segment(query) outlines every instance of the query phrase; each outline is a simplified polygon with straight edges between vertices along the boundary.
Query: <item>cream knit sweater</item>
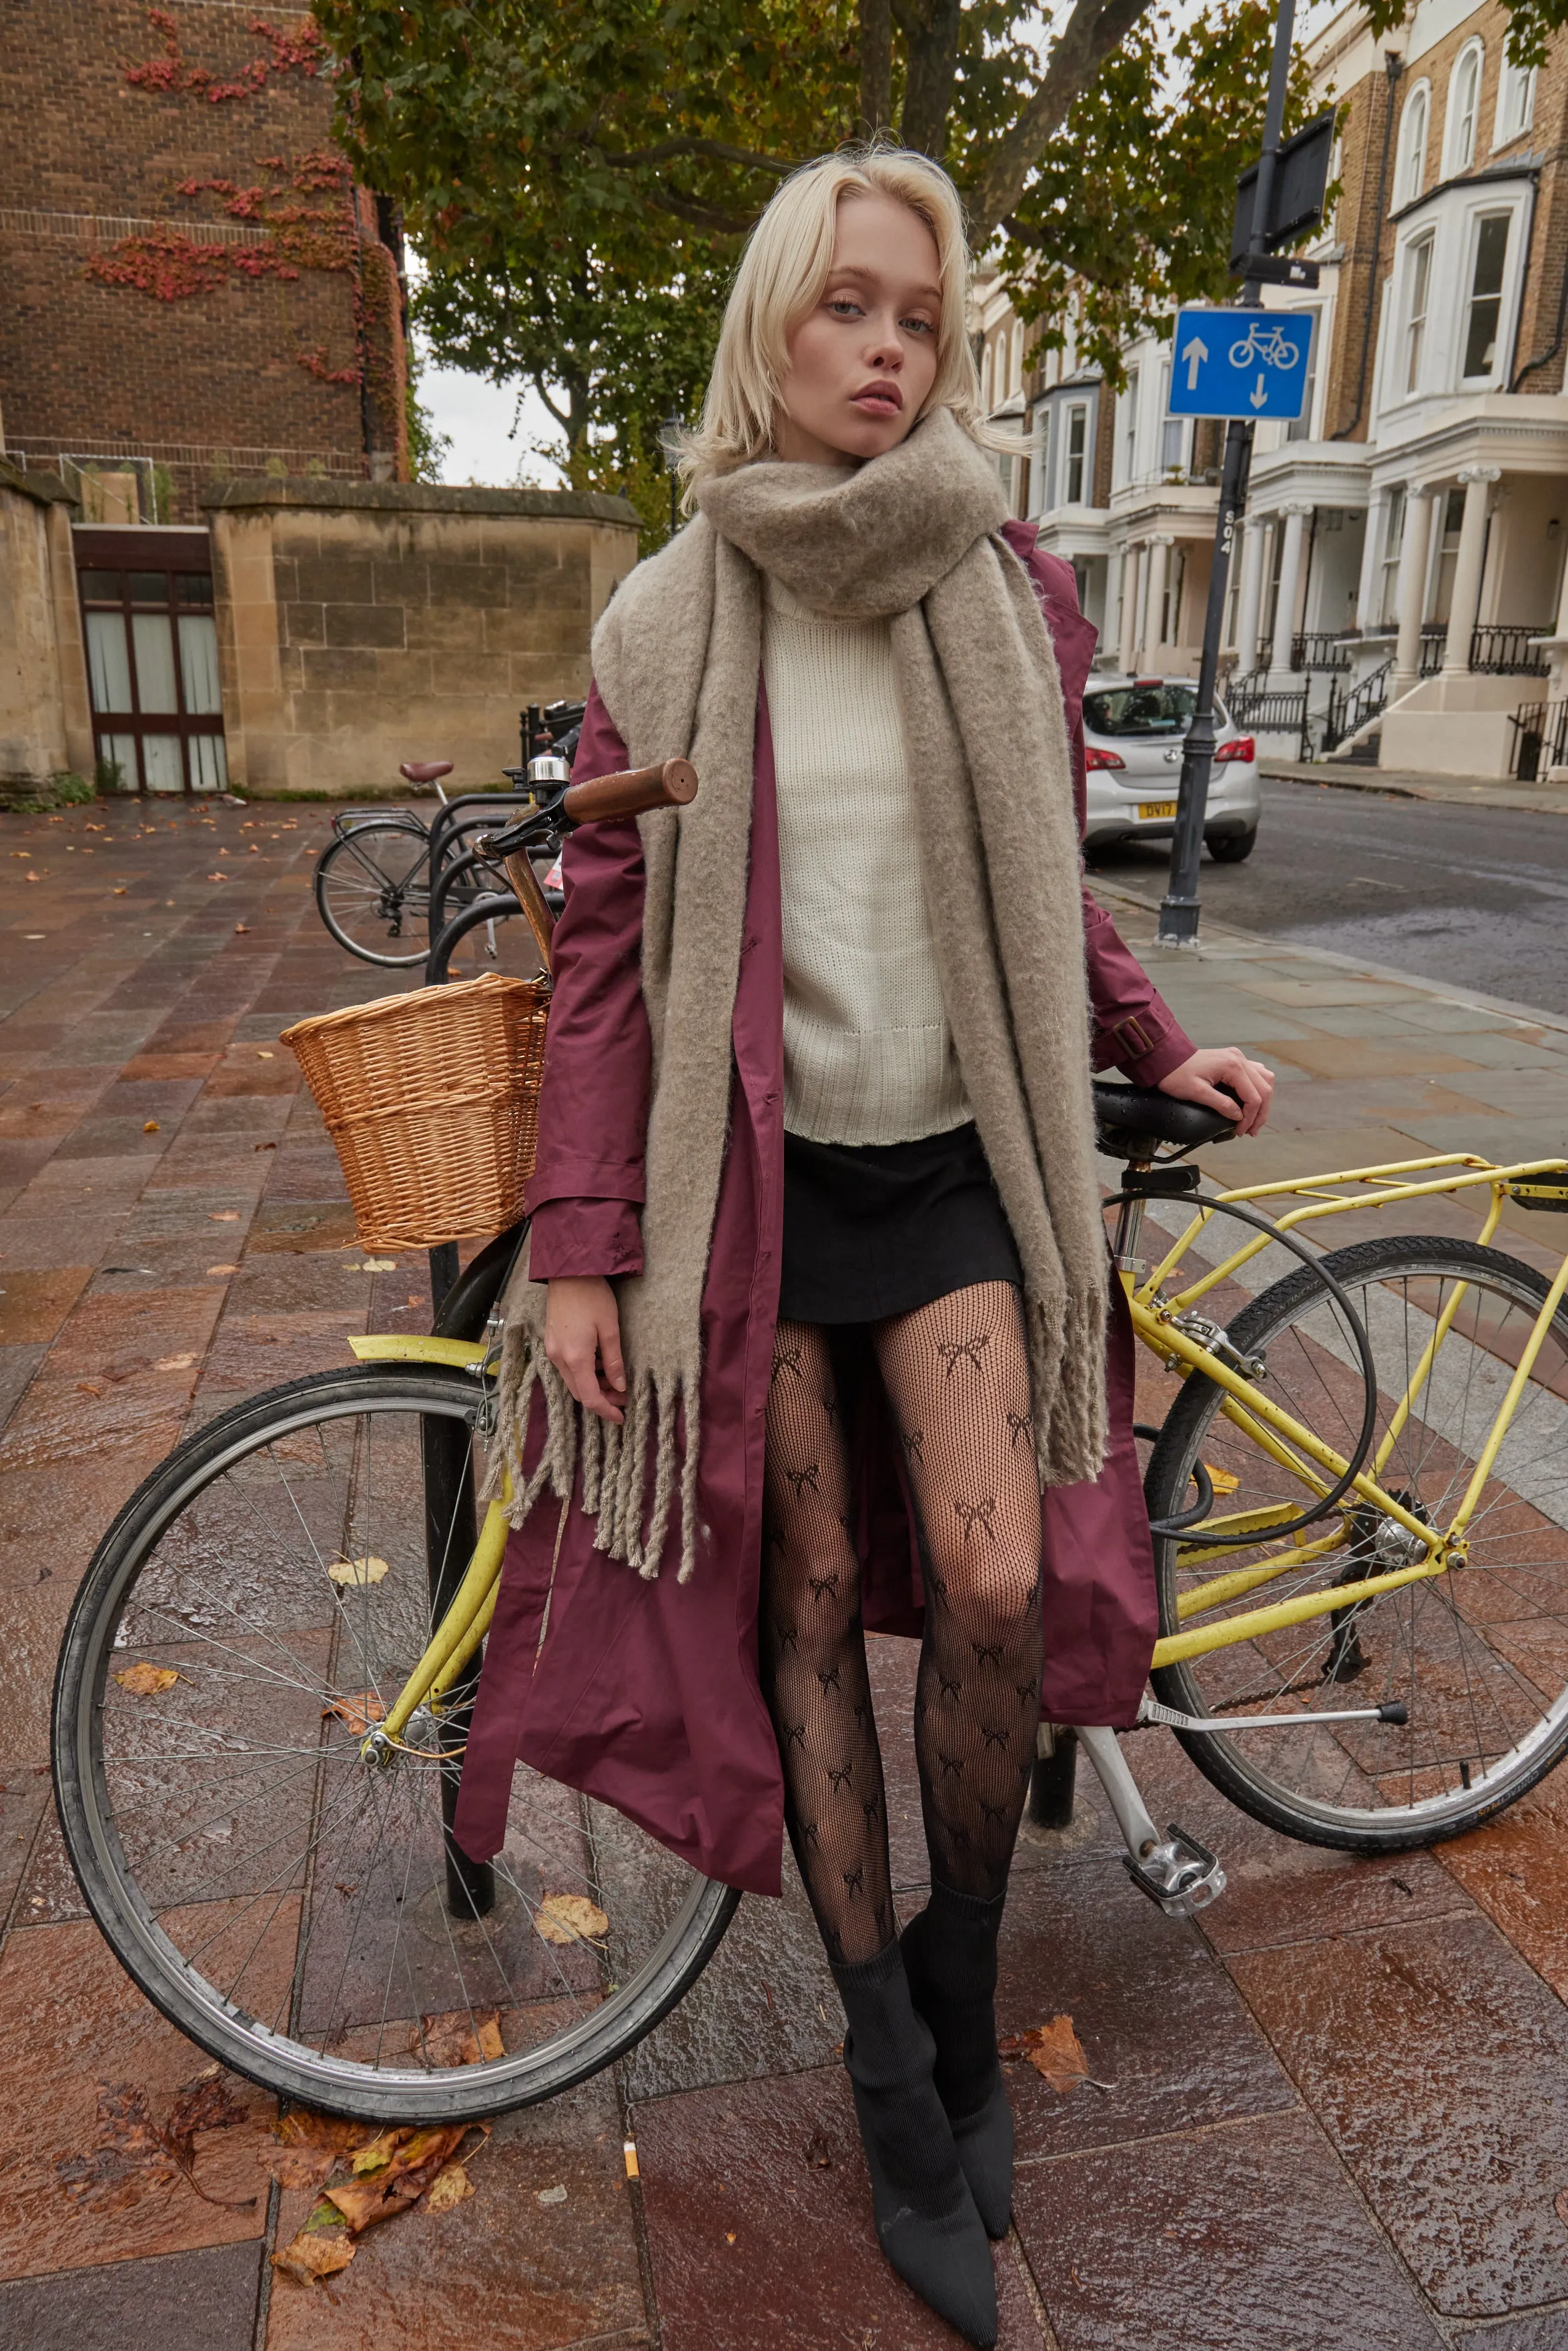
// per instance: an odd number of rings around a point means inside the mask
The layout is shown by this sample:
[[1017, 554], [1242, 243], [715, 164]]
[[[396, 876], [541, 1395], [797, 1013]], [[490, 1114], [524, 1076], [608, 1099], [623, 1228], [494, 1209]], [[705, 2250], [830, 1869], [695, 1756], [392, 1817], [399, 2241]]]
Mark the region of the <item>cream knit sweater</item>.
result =
[[883, 1145], [952, 1129], [970, 1117], [942, 998], [920, 865], [887, 622], [843, 623], [819, 619], [771, 576], [765, 578], [763, 665], [777, 778], [783, 928], [786, 1127], [807, 1140]]

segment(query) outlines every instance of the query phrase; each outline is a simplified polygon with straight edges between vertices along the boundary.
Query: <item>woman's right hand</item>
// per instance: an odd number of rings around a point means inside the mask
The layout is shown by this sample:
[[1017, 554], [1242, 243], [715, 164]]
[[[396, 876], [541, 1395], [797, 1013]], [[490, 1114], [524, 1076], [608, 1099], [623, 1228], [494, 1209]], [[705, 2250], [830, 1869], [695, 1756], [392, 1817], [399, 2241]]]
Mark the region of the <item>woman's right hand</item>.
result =
[[616, 1296], [609, 1281], [601, 1278], [555, 1278], [549, 1280], [544, 1343], [546, 1355], [579, 1404], [608, 1421], [622, 1424], [626, 1392]]

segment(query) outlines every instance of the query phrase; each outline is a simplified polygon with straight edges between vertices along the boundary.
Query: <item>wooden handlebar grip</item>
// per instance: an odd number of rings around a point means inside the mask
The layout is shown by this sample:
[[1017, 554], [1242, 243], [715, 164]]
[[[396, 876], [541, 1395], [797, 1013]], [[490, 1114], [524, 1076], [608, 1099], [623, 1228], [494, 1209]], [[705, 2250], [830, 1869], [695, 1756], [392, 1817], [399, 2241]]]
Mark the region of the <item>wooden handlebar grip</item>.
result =
[[672, 758], [653, 766], [598, 778], [569, 788], [562, 801], [562, 813], [574, 823], [632, 816], [653, 810], [688, 805], [695, 798], [699, 785], [695, 768], [685, 758]]

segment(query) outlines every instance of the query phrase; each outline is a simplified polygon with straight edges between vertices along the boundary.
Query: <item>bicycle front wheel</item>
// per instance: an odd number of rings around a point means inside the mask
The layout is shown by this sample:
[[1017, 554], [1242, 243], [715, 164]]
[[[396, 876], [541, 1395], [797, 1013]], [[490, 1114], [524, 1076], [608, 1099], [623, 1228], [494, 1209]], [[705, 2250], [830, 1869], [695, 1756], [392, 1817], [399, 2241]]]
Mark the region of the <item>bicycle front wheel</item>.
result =
[[431, 1634], [430, 1570], [460, 1568], [473, 1545], [475, 1436], [486, 1393], [476, 1377], [439, 1367], [384, 1366], [329, 1372], [262, 1395], [212, 1422], [169, 1458], [130, 1501], [97, 1552], [68, 1623], [56, 1689], [53, 1750], [61, 1826], [86, 1901], [118, 1957], [152, 2001], [213, 2056], [281, 2096], [362, 2119], [433, 2122], [476, 2118], [550, 2096], [595, 2073], [637, 2041], [681, 1998], [716, 1947], [739, 1897], [689, 1868], [611, 1809], [520, 1766], [514, 1779], [507, 1837], [488, 1887], [471, 1867], [455, 1886], [444, 1829], [459, 1772], [465, 1711], [417, 1712], [388, 1761], [364, 1759], [365, 1729], [388, 1710]]
[[318, 861], [313, 885], [319, 914], [329, 934], [352, 955], [377, 967], [400, 967], [423, 963], [427, 951], [428, 840], [422, 824], [405, 820], [386, 819], [357, 824], [329, 843]]
[[[1156, 1697], [1186, 1713], [1249, 1717], [1245, 1731], [1177, 1734], [1205, 1775], [1249, 1813], [1297, 1839], [1361, 1852], [1395, 1851], [1439, 1842], [1491, 1818], [1546, 1774], [1568, 1748], [1568, 1310], [1556, 1311], [1469, 1526], [1466, 1563], [1445, 1573], [1172, 1665], [1154, 1676]], [[1542, 1276], [1502, 1252], [1464, 1242], [1405, 1238], [1361, 1244], [1325, 1258], [1369, 1334], [1378, 1374], [1377, 1428], [1366, 1469], [1415, 1519], [1441, 1529], [1452, 1524], [1548, 1290]], [[1421, 1538], [1355, 1495], [1291, 1543], [1205, 1552], [1201, 1526], [1156, 1538], [1162, 1635], [1199, 1628], [1225, 1615], [1363, 1581], [1415, 1562]], [[1265, 1361], [1262, 1392], [1347, 1458], [1362, 1423], [1365, 1388], [1342, 1312], [1309, 1266], [1262, 1292], [1228, 1324], [1233, 1343]], [[1217, 1384], [1194, 1373], [1185, 1382], [1150, 1459], [1145, 1486], [1152, 1520], [1179, 1520], [1210, 1480], [1212, 1518], [1301, 1504], [1309, 1492], [1300, 1475], [1255, 1440]], [[1272, 1716], [1374, 1708], [1397, 1702], [1408, 1719], [1268, 1726]], [[1220, 1584], [1252, 1568], [1271, 1571], [1244, 1593]], [[1442, 1332], [1429, 1376], [1416, 1385], [1425, 1350]]]

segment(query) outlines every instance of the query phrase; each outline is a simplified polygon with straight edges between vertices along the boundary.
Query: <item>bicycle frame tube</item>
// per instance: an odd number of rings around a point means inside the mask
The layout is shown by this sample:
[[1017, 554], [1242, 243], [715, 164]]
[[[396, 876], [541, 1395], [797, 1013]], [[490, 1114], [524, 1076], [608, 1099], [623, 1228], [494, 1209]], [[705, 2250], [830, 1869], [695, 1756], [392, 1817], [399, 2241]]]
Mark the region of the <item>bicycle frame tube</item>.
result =
[[[1424, 1543], [1425, 1562], [1166, 1635], [1154, 1648], [1155, 1668], [1348, 1608], [1447, 1571], [1483, 1492], [1550, 1326], [1568, 1290], [1568, 1259], [1548, 1290], [1454, 1520], [1445, 1532], [1418, 1520], [1364, 1468], [1351, 1490]], [[1200, 1372], [1226, 1391], [1222, 1411], [1262, 1450], [1310, 1489], [1318, 1483], [1311, 1464], [1337, 1480], [1345, 1461], [1199, 1342], [1175, 1327], [1173, 1317], [1270, 1246], [1268, 1235], [1258, 1235], [1179, 1294], [1159, 1297], [1160, 1282], [1179, 1262], [1212, 1213], [1206, 1208], [1192, 1219], [1165, 1259], [1137, 1287], [1124, 1275], [1135, 1334], [1164, 1360]], [[1307, 1204], [1276, 1220], [1281, 1229], [1350, 1209], [1487, 1186], [1492, 1197], [1478, 1241], [1488, 1244], [1496, 1231], [1510, 1184], [1568, 1168], [1562, 1158], [1498, 1167], [1467, 1154], [1447, 1155], [1239, 1189], [1218, 1196], [1228, 1203], [1295, 1194]], [[1338, 1549], [1346, 1539], [1343, 1520], [1332, 1534], [1304, 1543], [1299, 1536], [1278, 1556], [1216, 1578], [1178, 1599], [1179, 1616], [1203, 1614]], [[1446, 1301], [1373, 1462], [1374, 1474], [1384, 1470], [1470, 1286], [1462, 1282]], [[1270, 1518], [1289, 1517], [1291, 1504], [1207, 1519], [1191, 1531], [1239, 1531], [1254, 1523], [1264, 1536]], [[1387, 1179], [1449, 1167], [1448, 1175], [1413, 1185]], [[1192, 1566], [1223, 1552], [1184, 1546], [1184, 1563]], [[1327, 1186], [1368, 1184], [1383, 1188], [1335, 1197]]]

